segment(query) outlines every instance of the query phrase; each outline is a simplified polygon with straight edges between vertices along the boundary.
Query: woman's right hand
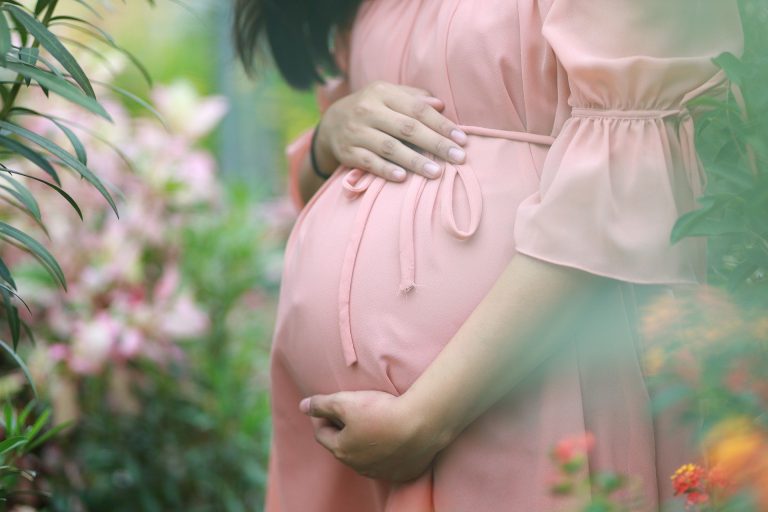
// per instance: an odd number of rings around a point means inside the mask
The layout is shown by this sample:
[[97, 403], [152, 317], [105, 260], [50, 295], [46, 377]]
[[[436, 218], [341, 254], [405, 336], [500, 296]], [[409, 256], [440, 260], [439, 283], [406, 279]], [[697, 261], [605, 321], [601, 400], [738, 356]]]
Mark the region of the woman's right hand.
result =
[[336, 101], [326, 110], [318, 127], [315, 151], [319, 166], [326, 171], [342, 165], [367, 171], [391, 181], [404, 181], [407, 172], [413, 172], [429, 178], [438, 178], [441, 173], [441, 166], [417, 151], [421, 149], [453, 163], [463, 163], [467, 155], [461, 147], [466, 143], [467, 136], [456, 124], [440, 113], [444, 108], [443, 102], [423, 89], [380, 81], [375, 81], [367, 86]]

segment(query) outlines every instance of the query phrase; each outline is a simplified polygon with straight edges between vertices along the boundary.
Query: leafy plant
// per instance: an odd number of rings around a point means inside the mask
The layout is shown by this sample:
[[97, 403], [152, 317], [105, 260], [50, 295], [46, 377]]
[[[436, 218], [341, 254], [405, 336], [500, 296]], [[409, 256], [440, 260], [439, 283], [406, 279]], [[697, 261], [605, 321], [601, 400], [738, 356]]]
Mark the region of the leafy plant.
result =
[[[60, 0], [38, 0], [31, 2], [0, 0], [0, 170], [0, 201], [29, 219], [49, 236], [38, 196], [30, 184], [43, 185], [63, 198], [82, 220], [84, 215], [77, 202], [63, 187], [60, 173], [63, 169], [84, 180], [99, 193], [117, 216], [118, 210], [113, 195], [116, 191], [89, 166], [87, 149], [77, 133], [89, 131], [88, 127], [52, 114], [45, 101], [32, 105], [26, 104], [24, 91], [39, 89], [48, 100], [55, 96], [97, 117], [111, 121], [110, 115], [97, 96], [95, 86], [105, 85], [88, 76], [70, 48], [86, 49], [98, 57], [100, 53], [78, 39], [57, 31], [61, 29], [78, 32], [121, 51], [149, 78], [139, 61], [116, 45], [109, 35], [84, 17], [60, 14]], [[31, 401], [16, 417], [10, 404], [5, 409], [5, 438], [0, 443], [0, 492], [5, 497], [12, 491], [16, 476], [31, 476], [28, 472], [15, 468], [13, 464], [24, 450], [31, 450], [59, 431], [58, 427], [41, 434], [49, 413], [45, 411], [29, 430], [25, 426], [34, 405]], [[7, 325], [9, 341], [0, 340], [0, 349], [14, 365], [19, 366], [37, 394], [27, 366], [16, 351], [23, 333], [34, 342], [32, 330], [20, 314], [19, 306], [29, 308], [20, 295], [11, 265], [0, 256], [0, 283], [1, 311]], [[55, 256], [38, 240], [7, 215], [0, 222], [0, 240], [32, 255], [59, 288], [68, 289], [66, 276]], [[66, 142], [62, 142], [29, 129], [25, 121], [31, 118], [44, 119], [57, 129]], [[74, 0], [89, 15], [98, 15], [98, 9], [89, 0]], [[30, 170], [22, 170], [10, 162], [30, 163]], [[124, 95], [144, 103], [126, 91], [119, 91]]]
[[768, 292], [768, 91], [765, 84], [768, 79], [768, 3], [764, 0], [739, 0], [745, 35], [745, 52], [740, 58], [730, 53], [721, 54], [715, 61], [725, 72], [733, 85], [724, 101], [702, 98], [692, 101], [692, 106], [704, 106], [708, 109], [697, 121], [697, 147], [707, 174], [707, 188], [700, 200], [701, 208], [681, 216], [672, 233], [673, 243], [689, 236], [710, 236], [710, 266], [711, 282], [726, 285], [733, 290], [764, 298]]
[[19, 484], [19, 480], [30, 482], [35, 479], [36, 473], [35, 467], [24, 467], [23, 458], [44, 443], [55, 436], [69, 424], [63, 423], [55, 427], [44, 430], [50, 418], [51, 410], [46, 407], [35, 420], [33, 412], [38, 404], [34, 401], [30, 401], [18, 414], [10, 402], [5, 404], [0, 422], [2, 429], [0, 436], [0, 503], [6, 504], [10, 499], [29, 494], [33, 496], [38, 493], [30, 489], [24, 489]]

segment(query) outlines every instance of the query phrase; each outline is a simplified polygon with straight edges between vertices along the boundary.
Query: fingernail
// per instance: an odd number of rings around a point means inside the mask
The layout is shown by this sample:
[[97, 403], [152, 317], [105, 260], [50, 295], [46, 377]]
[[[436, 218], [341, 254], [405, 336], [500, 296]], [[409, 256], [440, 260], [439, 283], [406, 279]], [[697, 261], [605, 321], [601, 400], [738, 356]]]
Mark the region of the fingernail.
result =
[[406, 176], [406, 171], [403, 169], [399, 167], [395, 167], [392, 172], [393, 175], [396, 179], [401, 180], [405, 178]]
[[456, 148], [451, 148], [449, 151], [449, 157], [453, 162], [458, 163], [462, 162], [467, 154], [462, 149]]
[[451, 135], [452, 139], [457, 142], [457, 143], [462, 144], [466, 143], [467, 139], [467, 134], [464, 132], [458, 129], [453, 129], [450, 135]]
[[307, 414], [309, 414], [310, 401], [309, 397], [301, 400], [299, 405], [299, 409], [302, 413]]
[[441, 169], [439, 165], [433, 162], [428, 162], [422, 167], [427, 175], [432, 178], [437, 178], [440, 174]]

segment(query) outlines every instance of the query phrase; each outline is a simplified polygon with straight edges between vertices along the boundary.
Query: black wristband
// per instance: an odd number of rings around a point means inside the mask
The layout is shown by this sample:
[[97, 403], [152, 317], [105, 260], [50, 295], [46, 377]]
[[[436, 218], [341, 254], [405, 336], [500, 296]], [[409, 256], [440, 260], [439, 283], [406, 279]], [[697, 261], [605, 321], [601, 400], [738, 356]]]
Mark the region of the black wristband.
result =
[[323, 180], [327, 180], [332, 175], [323, 173], [319, 168], [316, 158], [315, 153], [315, 142], [317, 134], [319, 130], [320, 123], [319, 122], [313, 133], [311, 141], [310, 150], [310, 155], [311, 165], [314, 173]]

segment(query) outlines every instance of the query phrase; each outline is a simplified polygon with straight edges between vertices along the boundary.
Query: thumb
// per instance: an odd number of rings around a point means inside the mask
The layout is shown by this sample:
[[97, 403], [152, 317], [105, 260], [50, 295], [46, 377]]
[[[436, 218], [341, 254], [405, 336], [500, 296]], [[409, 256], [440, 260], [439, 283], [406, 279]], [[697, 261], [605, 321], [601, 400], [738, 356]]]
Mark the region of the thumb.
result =
[[329, 395], [316, 395], [305, 398], [300, 402], [299, 407], [300, 411], [310, 416], [329, 419], [335, 422], [339, 422], [343, 424], [342, 412], [340, 404], [340, 398], [337, 393]]

